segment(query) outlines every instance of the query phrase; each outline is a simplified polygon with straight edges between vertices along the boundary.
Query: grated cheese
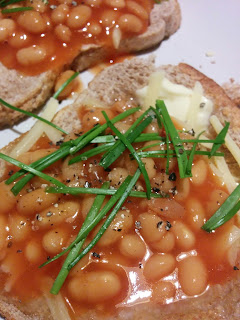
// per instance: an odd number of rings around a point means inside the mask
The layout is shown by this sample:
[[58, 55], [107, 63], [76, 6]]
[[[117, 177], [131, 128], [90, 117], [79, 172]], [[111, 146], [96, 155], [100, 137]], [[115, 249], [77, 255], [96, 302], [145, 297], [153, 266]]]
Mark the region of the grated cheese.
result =
[[[225, 144], [228, 149], [231, 153], [237, 162], [240, 167], [240, 149], [228, 133], [227, 134], [225, 140]], [[210, 122], [212, 125], [217, 134], [223, 129], [223, 127], [216, 115], [212, 115], [210, 118]]]
[[[27, 152], [42, 135], [45, 132], [49, 139], [54, 142], [58, 141], [61, 137], [62, 133], [56, 129], [53, 128], [39, 120], [38, 120], [30, 130], [16, 145], [13, 149], [10, 154], [11, 157], [16, 158], [22, 154], [22, 153]], [[45, 107], [43, 113], [42, 111], [41, 117], [45, 118], [46, 120], [51, 121], [53, 118], [56, 112], [59, 105], [58, 101], [54, 98], [50, 98]]]

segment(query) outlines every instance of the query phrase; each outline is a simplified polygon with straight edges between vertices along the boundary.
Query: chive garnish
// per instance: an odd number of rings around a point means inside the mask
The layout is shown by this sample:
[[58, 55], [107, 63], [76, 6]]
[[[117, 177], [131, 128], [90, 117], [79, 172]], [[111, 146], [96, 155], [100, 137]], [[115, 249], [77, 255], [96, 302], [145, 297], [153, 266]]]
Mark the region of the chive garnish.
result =
[[[57, 294], [61, 288], [65, 280], [69, 273], [68, 266], [72, 261], [76, 259], [86, 239], [86, 237], [80, 241], [72, 248], [64, 262], [62, 267], [52, 287], [50, 292], [53, 294]], [[97, 215], [98, 214], [101, 207], [106, 196], [102, 195], [97, 195], [90, 210], [89, 211], [83, 223], [82, 228], [86, 227]], [[105, 190], [109, 189], [110, 184], [109, 182], [105, 182], [100, 189]]]
[[64, 82], [53, 96], [53, 98], [57, 99], [61, 92], [67, 87], [69, 83], [73, 81], [79, 74], [79, 72], [75, 72], [71, 77]]
[[6, 6], [20, 2], [24, 1], [22, 0], [13, 0], [7, 1], [4, 0], [0, 1], [0, 7], [6, 7]]
[[[130, 193], [132, 189], [136, 183], [140, 175], [140, 170], [138, 169], [135, 173], [133, 177], [128, 176], [124, 181], [118, 190], [119, 194], [121, 194], [121, 196], [118, 201], [118, 202], [112, 211], [109, 215], [97, 234], [87, 247], [85, 248], [77, 258], [70, 263], [68, 268], [69, 270], [76, 265], [78, 261], [92, 249], [107, 229], [113, 220], [116, 214], [120, 209]], [[101, 214], [103, 218], [105, 216], [101, 213], [103, 210], [99, 213], [99, 215]]]
[[33, 10], [33, 7], [15, 7], [17, 8], [4, 9], [1, 11], [3, 15], [4, 14], [9, 14], [19, 12], [28, 11]]
[[225, 201], [218, 209], [214, 214], [202, 227], [202, 229], [208, 232], [210, 232], [214, 230], [222, 225], [233, 217], [240, 209], [240, 183], [229, 196]]
[[[6, 161], [23, 169], [26, 171], [28, 171], [35, 175], [40, 177], [41, 178], [60, 187], [65, 187], [65, 185], [56, 179], [29, 166], [13, 158], [2, 153], [0, 153], [0, 158]], [[12, 187], [13, 194], [16, 196], [18, 194], [14, 192]]]
[[223, 142], [225, 138], [230, 124], [229, 122], [225, 122], [225, 126], [223, 128], [219, 133], [216, 138], [214, 143], [213, 144], [210, 154], [210, 156], [214, 156], [212, 155], [219, 149], [222, 144], [222, 140]]
[[30, 117], [36, 118], [37, 119], [47, 124], [60, 131], [64, 134], [68, 134], [67, 132], [58, 126], [51, 122], [35, 114], [25, 110], [21, 109], [18, 108], [13, 106], [2, 99], [0, 97], [0, 103], [4, 105], [4, 106], [9, 108], [15, 111], [17, 111], [26, 115]]
[[[74, 187], [70, 187], [63, 185], [65, 186], [59, 187], [48, 187], [44, 190], [48, 193], [52, 193], [69, 194], [77, 196], [77, 195], [82, 194], [95, 194], [100, 195], [98, 194], [105, 195], [113, 195], [116, 193], [117, 189], [111, 189], [107, 190], [99, 188], [88, 188]], [[130, 196], [132, 197], [145, 198], [147, 197], [146, 192], [140, 191], [131, 191]], [[150, 197], [153, 198], [159, 198], [163, 197], [162, 194], [150, 193]]]
[[[137, 162], [141, 171], [143, 175], [145, 180], [147, 197], [150, 200], [151, 186], [148, 174], [146, 170], [145, 166], [142, 161], [138, 155], [138, 154], [129, 141], [112, 123], [109, 119], [106, 113], [103, 110], [103, 114], [106, 120], [107, 120], [107, 124], [112, 131], [117, 135], [122, 142], [128, 149]], [[147, 120], [150, 121], [149, 124], [152, 120], [152, 117], [147, 117], [133, 132], [137, 134], [137, 129], [141, 130], [141, 131], [145, 128], [144, 123], [145, 121], [147, 124]]]
[[189, 157], [186, 168], [186, 173], [187, 175], [191, 175], [191, 170], [193, 162], [195, 151], [196, 153], [197, 141], [198, 139], [204, 131], [202, 131], [202, 132], [198, 134], [196, 142], [194, 143], [191, 151]]

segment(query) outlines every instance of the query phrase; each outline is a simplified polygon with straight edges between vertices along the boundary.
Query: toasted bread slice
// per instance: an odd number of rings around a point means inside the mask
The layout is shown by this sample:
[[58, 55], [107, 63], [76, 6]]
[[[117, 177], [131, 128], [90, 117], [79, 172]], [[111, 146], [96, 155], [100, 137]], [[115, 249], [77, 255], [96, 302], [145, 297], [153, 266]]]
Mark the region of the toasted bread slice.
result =
[[[168, 305], [160, 306], [145, 304], [118, 310], [118, 314], [107, 318], [112, 320], [123, 319], [141, 320], [146, 319], [154, 320], [162, 318], [170, 320], [176, 320], [180, 319], [187, 320], [210, 320], [227, 319], [238, 320], [240, 314], [239, 299], [240, 279], [237, 278], [222, 285], [213, 286], [204, 294], [197, 298], [189, 299]], [[61, 110], [55, 117], [55, 123], [63, 127], [68, 130], [74, 122], [73, 129], [77, 133], [81, 128], [81, 124], [76, 120], [78, 109], [88, 101], [92, 101], [97, 100], [107, 107], [117, 100], [122, 99], [137, 102], [136, 90], [146, 85], [152, 72], [156, 70], [153, 57], [146, 60], [137, 59], [127, 60], [122, 63], [109, 67], [96, 76], [87, 89], [81, 93], [75, 103]], [[197, 80], [202, 83], [204, 94], [213, 100], [215, 107], [213, 112], [220, 117], [222, 121], [226, 120], [231, 121], [231, 135], [239, 145], [240, 127], [240, 111], [234, 102], [229, 98], [221, 87], [198, 71], [186, 64], [180, 64], [176, 66], [169, 65], [160, 67], [172, 82], [192, 88]], [[50, 311], [46, 303], [44, 305], [44, 298], [37, 299], [33, 303], [25, 304], [10, 298], [0, 297], [0, 313], [7, 319], [14, 319], [18, 320], [25, 319], [55, 319], [50, 315]], [[89, 312], [77, 319], [107, 319], [99, 313]], [[8, 154], [13, 147], [15, 143], [12, 143], [2, 151]], [[2, 170], [4, 169], [4, 165], [2, 161]]]
[[[51, 95], [54, 83], [61, 70], [55, 71], [49, 71], [33, 77], [21, 75], [20, 73], [13, 70], [9, 70], [0, 63], [0, 72], [1, 76], [0, 83], [0, 98], [1, 98], [17, 107], [30, 111], [34, 110], [41, 106], [47, 99]], [[120, 52], [135, 52], [150, 48], [158, 44], [165, 38], [170, 36], [179, 28], [181, 19], [180, 7], [177, 0], [170, 0], [168, 1], [163, 1], [159, 4], [155, 4], [150, 16], [150, 25], [145, 33], [128, 39], [123, 39], [120, 43], [118, 50]], [[108, 53], [107, 48], [92, 44], [84, 46], [70, 67], [74, 70], [81, 71], [105, 59]], [[4, 126], [13, 124], [23, 117], [23, 114], [18, 113], [4, 107], [0, 103], [0, 128]]]

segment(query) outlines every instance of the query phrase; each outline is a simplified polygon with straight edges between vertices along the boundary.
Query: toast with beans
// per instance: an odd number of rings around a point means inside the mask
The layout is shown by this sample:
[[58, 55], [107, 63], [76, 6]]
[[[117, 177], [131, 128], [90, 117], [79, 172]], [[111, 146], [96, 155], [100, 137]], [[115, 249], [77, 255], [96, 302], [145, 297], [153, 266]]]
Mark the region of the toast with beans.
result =
[[[81, 93], [73, 104], [62, 109], [55, 117], [54, 122], [66, 130], [71, 130], [78, 134], [81, 130], [82, 125], [78, 117], [79, 112], [84, 105], [91, 106], [98, 105], [108, 108], [118, 101], [126, 101], [127, 105], [139, 105], [139, 96], [135, 93], [147, 85], [152, 74], [157, 71], [163, 72], [165, 77], [174, 84], [178, 84], [188, 88], [193, 88], [196, 82], [200, 83], [203, 89], [204, 96], [212, 100], [214, 105], [212, 113], [217, 115], [223, 125], [225, 120], [230, 122], [230, 134], [239, 147], [240, 145], [240, 111], [235, 102], [229, 98], [223, 89], [212, 80], [187, 64], [180, 64], [176, 66], [170, 65], [155, 67], [153, 57], [146, 60], [135, 58], [112, 66], [104, 70], [95, 77], [93, 81], [89, 83], [88, 88]], [[177, 319], [190, 320], [197, 319], [206, 320], [210, 319], [217, 320], [221, 318], [235, 320], [239, 319], [240, 312], [239, 305], [240, 278], [236, 272], [236, 276], [232, 280], [228, 280], [223, 284], [213, 285], [205, 292], [196, 298], [183, 299], [181, 301], [164, 305], [157, 305], [151, 302], [136, 305], [128, 308], [120, 307], [114, 315], [102, 315], [100, 310], [90, 310], [75, 319], [110, 319], [114, 320], [121, 319], [146, 319], [155, 320], [161, 318], [172, 320], [179, 320]], [[18, 299], [7, 296], [2, 292], [0, 299], [0, 315], [6, 319], [14, 319], [18, 320], [27, 319], [33, 319], [54, 320], [58, 318], [51, 307], [51, 305], [46, 302], [50, 300], [47, 293], [30, 301], [25, 302]], [[236, 162], [230, 154], [227, 153], [229, 166], [233, 171], [235, 176], [239, 179], [239, 166], [236, 167]], [[17, 142], [13, 142], [1, 151], [8, 155]], [[0, 165], [0, 175], [3, 175], [5, 163], [1, 160]], [[213, 136], [210, 128], [208, 132], [209, 137]]]
[[[89, 43], [88, 45], [83, 45], [73, 61], [67, 63], [57, 70], [50, 70], [39, 75], [35, 76], [26, 76], [17, 71], [7, 69], [0, 61], [0, 97], [9, 103], [26, 111], [32, 111], [42, 106], [46, 100], [50, 97], [53, 92], [54, 83], [61, 72], [66, 68], [70, 68], [76, 71], [82, 71], [99, 62], [103, 61], [109, 56], [108, 47]], [[170, 0], [168, 1], [162, 1], [154, 6], [150, 14], [150, 21], [147, 30], [142, 34], [121, 40], [116, 50], [116, 54], [125, 53], [136, 52], [151, 48], [157, 45], [164, 39], [169, 37], [176, 32], [180, 25], [181, 17], [180, 8], [177, 0]], [[12, 125], [21, 119], [23, 116], [22, 114], [6, 108], [0, 104], [0, 127]]]

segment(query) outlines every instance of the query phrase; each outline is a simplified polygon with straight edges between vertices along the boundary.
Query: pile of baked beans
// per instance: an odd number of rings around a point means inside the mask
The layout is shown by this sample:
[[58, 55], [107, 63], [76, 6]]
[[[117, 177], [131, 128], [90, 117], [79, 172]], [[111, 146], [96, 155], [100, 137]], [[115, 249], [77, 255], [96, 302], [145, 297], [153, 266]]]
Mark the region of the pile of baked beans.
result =
[[21, 7], [32, 7], [32, 10], [7, 14], [0, 13], [0, 61], [4, 63], [7, 67], [21, 70], [29, 73], [36, 73], [65, 64], [70, 63], [84, 45], [89, 44], [105, 45], [112, 50], [117, 46], [115, 37], [117, 32], [119, 39], [130, 37], [143, 33], [149, 24], [149, 17], [154, 1], [150, 0], [86, 0], [82, 1], [76, 0], [50, 0], [48, 4], [44, 4], [43, 0], [28, 0], [9, 5], [3, 9], [9, 9]]
[[[212, 284], [221, 283], [235, 272], [227, 260], [226, 240], [232, 227], [237, 223], [234, 218], [213, 233], [207, 233], [200, 228], [225, 200], [228, 195], [225, 188], [209, 168], [207, 157], [199, 157], [195, 159], [191, 178], [179, 179], [176, 159], [172, 158], [169, 165], [170, 174], [165, 173], [166, 159], [148, 158], [143, 159], [154, 192], [162, 192], [168, 194], [169, 198], [146, 199], [128, 198], [105, 233], [92, 251], [83, 258], [71, 271], [62, 290], [77, 314], [96, 307], [103, 311], [108, 311], [121, 302], [130, 300], [132, 294], [138, 290], [147, 292], [146, 297], [157, 303], [163, 304], [202, 294]], [[1, 277], [0, 288], [7, 287], [9, 291], [20, 299], [40, 294], [39, 289], [46, 278], [55, 279], [62, 265], [61, 259], [41, 269], [37, 267], [49, 258], [60, 252], [73, 241], [94, 201], [95, 195], [80, 195], [75, 197], [68, 195], [45, 193], [46, 182], [36, 176], [21, 192], [16, 198], [10, 191], [10, 186], [0, 183], [1, 204], [0, 209], [0, 263], [2, 272], [6, 272], [9, 276]], [[129, 158], [129, 153], [125, 152], [106, 172], [99, 164], [100, 156], [68, 166], [69, 157], [48, 168], [45, 172], [69, 186], [84, 187], [100, 187], [104, 181], [109, 181], [113, 188], [117, 188], [129, 174], [133, 175], [137, 168], [137, 163]], [[30, 151], [21, 155], [18, 160], [28, 164], [58, 149], [45, 137], [40, 139]], [[84, 108], [78, 113], [85, 132], [98, 123], [104, 122], [100, 109]], [[140, 115], [140, 111], [116, 125], [123, 134]], [[123, 102], [118, 102], [106, 113], [111, 118], [122, 112], [126, 107]], [[154, 132], [163, 133], [156, 122], [152, 122], [145, 132], [149, 133]], [[92, 240], [103, 223], [102, 221], [88, 236], [86, 245]], [[145, 188], [144, 178], [141, 177], [134, 188], [141, 191]], [[151, 141], [136, 145], [141, 147], [155, 143]], [[6, 178], [9, 171], [17, 169], [9, 165], [6, 171]], [[66, 137], [66, 141], [73, 138], [73, 134]], [[157, 150], [160, 146], [155, 146], [150, 149]], [[132, 273], [135, 280], [131, 282]]]

